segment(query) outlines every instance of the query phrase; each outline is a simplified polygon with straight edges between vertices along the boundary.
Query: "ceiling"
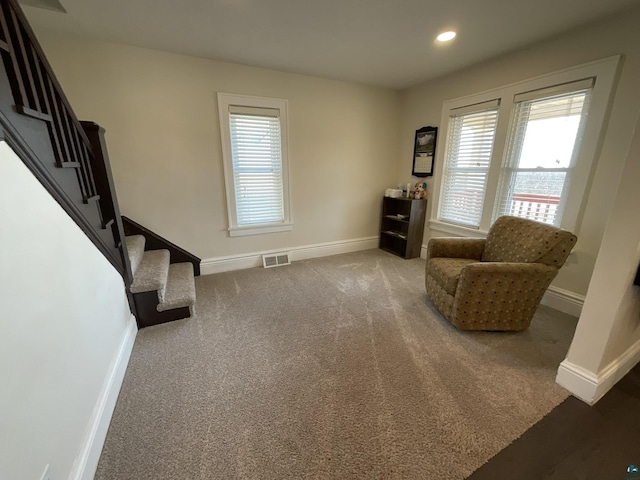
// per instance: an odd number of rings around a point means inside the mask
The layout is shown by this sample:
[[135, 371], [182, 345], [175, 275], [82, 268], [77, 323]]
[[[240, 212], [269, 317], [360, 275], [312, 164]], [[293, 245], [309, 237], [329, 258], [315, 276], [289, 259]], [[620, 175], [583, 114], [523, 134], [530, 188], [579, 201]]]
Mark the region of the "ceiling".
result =
[[[425, 0], [83, 0], [23, 0], [24, 9], [35, 29], [52, 29], [84, 37], [194, 56], [303, 74], [401, 89], [518, 48], [609, 14], [640, 4], [638, 0]], [[457, 29], [458, 37], [448, 45], [437, 45], [433, 37], [445, 29]]]

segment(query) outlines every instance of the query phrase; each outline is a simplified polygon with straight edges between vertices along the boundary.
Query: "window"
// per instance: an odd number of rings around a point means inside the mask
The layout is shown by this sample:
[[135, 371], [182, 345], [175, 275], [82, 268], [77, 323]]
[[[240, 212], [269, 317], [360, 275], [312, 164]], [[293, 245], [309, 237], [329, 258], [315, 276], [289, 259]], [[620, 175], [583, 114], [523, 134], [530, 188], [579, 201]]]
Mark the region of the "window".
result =
[[218, 98], [230, 235], [235, 236], [286, 231], [293, 229], [290, 218], [287, 147], [287, 102], [284, 100], [218, 93]]
[[434, 230], [462, 235], [483, 236], [497, 216], [512, 215], [524, 217], [575, 230], [595, 157], [614, 83], [619, 57], [606, 59], [468, 97], [444, 102], [442, 122], [445, 148], [437, 152], [436, 166], [443, 165], [436, 172], [433, 197], [436, 203], [429, 225]]
[[498, 115], [498, 101], [488, 103], [452, 111], [448, 136], [444, 169], [445, 170], [443, 183], [441, 219], [453, 223], [477, 228], [480, 223]]
[[534, 92], [534, 98], [530, 99], [531, 95], [517, 95], [511, 126], [511, 133], [501, 174], [500, 191], [496, 216], [509, 215], [524, 217], [558, 226], [560, 225], [567, 199], [572, 172], [575, 166], [583, 130], [586, 121], [593, 80], [589, 80], [563, 86], [567, 93]]

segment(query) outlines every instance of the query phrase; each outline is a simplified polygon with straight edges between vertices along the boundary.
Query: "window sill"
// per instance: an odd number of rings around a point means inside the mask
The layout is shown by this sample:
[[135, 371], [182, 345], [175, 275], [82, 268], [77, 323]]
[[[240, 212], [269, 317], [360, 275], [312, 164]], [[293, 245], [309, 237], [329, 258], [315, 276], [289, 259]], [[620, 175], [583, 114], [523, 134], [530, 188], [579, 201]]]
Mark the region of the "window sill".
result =
[[290, 231], [294, 228], [292, 223], [281, 223], [279, 224], [256, 225], [247, 227], [231, 227], [228, 229], [231, 237], [254, 235], [283, 232], [286, 231]]
[[463, 237], [486, 238], [487, 232], [476, 229], [448, 223], [437, 220], [429, 220], [428, 224], [430, 229], [435, 231], [447, 233], [452, 234]]

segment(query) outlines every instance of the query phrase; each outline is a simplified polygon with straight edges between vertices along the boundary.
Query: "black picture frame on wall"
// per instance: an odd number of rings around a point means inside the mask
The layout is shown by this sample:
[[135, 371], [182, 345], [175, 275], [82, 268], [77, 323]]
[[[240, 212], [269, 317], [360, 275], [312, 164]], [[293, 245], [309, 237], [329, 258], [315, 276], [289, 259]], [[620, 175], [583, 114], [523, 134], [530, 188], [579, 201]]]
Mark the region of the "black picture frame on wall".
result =
[[416, 177], [426, 177], [433, 176], [433, 171], [438, 127], [426, 126], [415, 131], [414, 150], [412, 175]]

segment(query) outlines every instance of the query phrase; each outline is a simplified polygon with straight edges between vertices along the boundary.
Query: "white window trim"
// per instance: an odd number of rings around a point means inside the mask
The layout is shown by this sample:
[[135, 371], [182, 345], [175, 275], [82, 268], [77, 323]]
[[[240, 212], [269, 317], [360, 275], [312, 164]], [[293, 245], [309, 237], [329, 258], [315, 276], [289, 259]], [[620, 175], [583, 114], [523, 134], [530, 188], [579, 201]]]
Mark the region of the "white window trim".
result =
[[610, 106], [621, 57], [618, 55], [544, 75], [480, 93], [446, 101], [443, 104], [439, 136], [444, 142], [448, 137], [449, 118], [453, 110], [497, 99], [501, 101], [492, 157], [486, 188], [486, 194], [481, 221], [478, 229], [443, 222], [438, 219], [444, 161], [446, 153], [445, 148], [437, 149], [435, 162], [436, 166], [434, 185], [432, 216], [429, 221], [430, 230], [472, 237], [484, 236], [492, 224], [497, 198], [500, 172], [507, 145], [509, 125], [515, 103], [514, 98], [519, 94], [592, 77], [596, 80], [593, 88], [590, 108], [581, 145], [567, 198], [572, 199], [566, 205], [560, 226], [566, 230], [577, 231], [587, 198], [585, 194], [600, 147]]
[[[288, 153], [288, 100], [281, 99], [217, 92], [219, 116], [227, 208], [229, 225], [228, 230], [231, 237], [291, 231], [293, 227], [293, 222], [290, 201], [291, 196], [290, 189], [290, 181]], [[274, 109], [279, 110], [281, 135], [281, 149], [283, 176], [283, 200], [284, 218], [283, 222], [242, 226], [238, 226], [237, 217], [236, 202], [229, 117], [229, 106], [238, 106]]]

